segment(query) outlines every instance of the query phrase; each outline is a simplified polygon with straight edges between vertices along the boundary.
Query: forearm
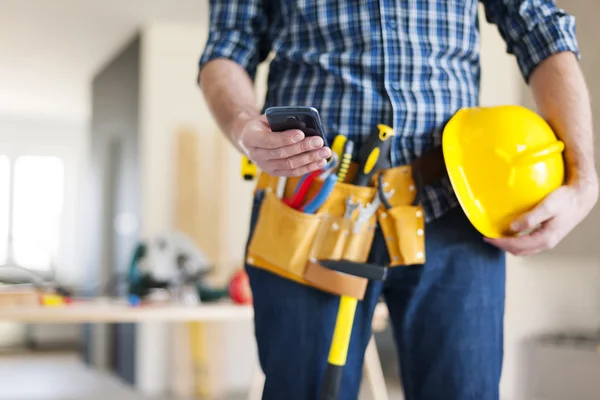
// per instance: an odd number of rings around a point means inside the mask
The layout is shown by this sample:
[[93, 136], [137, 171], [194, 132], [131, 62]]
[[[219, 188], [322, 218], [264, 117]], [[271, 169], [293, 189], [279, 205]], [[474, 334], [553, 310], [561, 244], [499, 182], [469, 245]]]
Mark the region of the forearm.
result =
[[228, 59], [216, 59], [207, 63], [199, 73], [199, 84], [209, 108], [221, 130], [231, 142], [240, 152], [245, 153], [244, 149], [240, 147], [239, 136], [246, 121], [259, 115], [260, 113], [254, 91], [254, 84], [243, 67]]
[[562, 52], [548, 58], [538, 66], [531, 76], [530, 85], [539, 114], [547, 120], [559, 138], [565, 145], [565, 158], [567, 173], [567, 184], [586, 186], [593, 191], [598, 191], [598, 181], [595, 166], [595, 152], [594, 135], [589, 95], [587, 87], [576, 57], [571, 52]]

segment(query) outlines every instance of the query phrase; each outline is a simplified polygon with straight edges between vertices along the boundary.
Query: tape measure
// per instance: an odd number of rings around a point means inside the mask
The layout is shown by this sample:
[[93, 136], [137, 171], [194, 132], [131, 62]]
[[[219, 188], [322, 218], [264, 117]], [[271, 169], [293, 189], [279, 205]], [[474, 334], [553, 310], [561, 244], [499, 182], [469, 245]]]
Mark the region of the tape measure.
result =
[[251, 181], [252, 180], [256, 177], [257, 173], [257, 168], [255, 164], [246, 156], [242, 156], [241, 169], [241, 174], [243, 179], [247, 181]]

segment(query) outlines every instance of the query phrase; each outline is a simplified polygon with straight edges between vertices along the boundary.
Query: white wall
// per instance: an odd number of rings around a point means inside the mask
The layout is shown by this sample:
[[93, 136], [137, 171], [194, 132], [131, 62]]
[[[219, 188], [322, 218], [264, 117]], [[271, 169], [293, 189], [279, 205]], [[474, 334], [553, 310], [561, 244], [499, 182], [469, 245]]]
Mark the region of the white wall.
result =
[[[555, 330], [584, 329], [597, 329], [600, 319], [600, 249], [596, 248], [583, 257], [562, 257], [555, 251], [539, 256], [530, 258], [520, 258], [509, 256], [507, 262], [507, 292], [505, 325], [505, 361], [501, 387], [504, 400], [530, 400], [518, 398], [520, 391], [518, 346], [525, 339], [532, 335]], [[528, 88], [524, 85], [516, 65], [515, 59], [505, 53], [505, 45], [495, 27], [482, 21], [482, 105], [521, 104], [527, 96]]]
[[[205, 103], [201, 93], [196, 84], [198, 61], [206, 39], [208, 21], [201, 19], [197, 26], [174, 23], [158, 23], [151, 25], [144, 30], [142, 43], [142, 86], [141, 101], [142, 145], [143, 163], [148, 167], [143, 167], [143, 186], [144, 208], [143, 235], [151, 235], [173, 224], [174, 213], [174, 159], [176, 130], [189, 128], [199, 134], [200, 175], [202, 192], [201, 217], [206, 231], [201, 239], [203, 249], [212, 260], [219, 265], [224, 280], [236, 268], [241, 267], [243, 249], [250, 212], [251, 196], [253, 185], [242, 180], [240, 173], [240, 156], [220, 132]], [[265, 68], [261, 68], [259, 82], [265, 82]], [[162, 168], [154, 168], [158, 159]]]

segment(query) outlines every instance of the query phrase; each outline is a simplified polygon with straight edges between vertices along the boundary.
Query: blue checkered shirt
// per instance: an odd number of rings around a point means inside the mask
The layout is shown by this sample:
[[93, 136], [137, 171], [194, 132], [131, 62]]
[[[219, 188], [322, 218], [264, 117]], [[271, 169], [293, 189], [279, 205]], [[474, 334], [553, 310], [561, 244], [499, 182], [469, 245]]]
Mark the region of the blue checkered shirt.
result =
[[[273, 52], [264, 107], [279, 105], [306, 105], [318, 108], [330, 141], [337, 133], [344, 133], [360, 147], [379, 122], [392, 126], [396, 130], [390, 159], [394, 165], [406, 164], [433, 147], [441, 145], [441, 132], [444, 124], [460, 108], [478, 105], [480, 73], [478, 17], [478, 0], [417, 0], [341, 1], [211, 0], [209, 38], [200, 60], [200, 67], [214, 58], [227, 58], [241, 64], [253, 79], [257, 66]], [[579, 56], [575, 31], [575, 20], [549, 0], [483, 0], [486, 19], [497, 26], [507, 45], [507, 51], [515, 56], [524, 79], [528, 80], [531, 73], [542, 60], [559, 51], [571, 51]], [[447, 178], [425, 188], [423, 204], [427, 222], [439, 217], [458, 204]]]

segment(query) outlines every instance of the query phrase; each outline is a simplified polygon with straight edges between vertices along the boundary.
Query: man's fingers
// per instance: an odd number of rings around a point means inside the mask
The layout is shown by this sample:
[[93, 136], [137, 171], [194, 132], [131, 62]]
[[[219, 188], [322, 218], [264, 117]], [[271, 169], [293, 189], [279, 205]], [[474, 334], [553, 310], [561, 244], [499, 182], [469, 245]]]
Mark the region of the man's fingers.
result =
[[[317, 149], [320, 149], [324, 143], [320, 137], [308, 137], [297, 143], [291, 145], [275, 148], [271, 148], [267, 149], [263, 148], [251, 148], [251, 158], [257, 160], [281, 160]], [[327, 154], [323, 158], [329, 157]]]
[[291, 145], [299, 142], [304, 139], [305, 136], [303, 132], [299, 130], [290, 130], [282, 132], [274, 132], [268, 131], [262, 126], [254, 132], [250, 132], [244, 136], [244, 143], [248, 148], [275, 149]]
[[261, 114], [255, 119], [258, 121], [264, 124], [268, 127], [269, 125], [268, 120], [266, 116], [266, 114]]
[[541, 228], [528, 235], [493, 239], [488, 238], [484, 238], [485, 241], [497, 247], [514, 255], [522, 256], [525, 255], [532, 255], [554, 248], [560, 241], [559, 231], [555, 228], [553, 219], [547, 223], [543, 223]]
[[514, 255], [524, 255], [525, 252], [535, 251], [542, 248], [543, 240], [536, 230], [532, 235], [519, 237], [502, 238], [494, 239], [484, 238], [485, 241], [501, 249]]
[[266, 131], [270, 132], [271, 131], [269, 123], [267, 118], [265, 114], [261, 114], [252, 121], [251, 126], [254, 130], [261, 131]]
[[283, 159], [270, 160], [265, 163], [269, 170], [295, 170], [309, 164], [317, 162], [322, 167], [326, 164], [326, 160], [331, 154], [331, 150], [326, 147], [322, 148]]
[[294, 177], [303, 175], [317, 170], [325, 166], [326, 162], [324, 159], [320, 161], [310, 163], [298, 168], [292, 169], [277, 169], [272, 172], [272, 175], [277, 176]]
[[552, 218], [560, 211], [561, 201], [561, 191], [555, 191], [549, 195], [533, 209], [520, 217], [511, 224], [511, 229], [516, 233], [530, 231], [536, 228]]

